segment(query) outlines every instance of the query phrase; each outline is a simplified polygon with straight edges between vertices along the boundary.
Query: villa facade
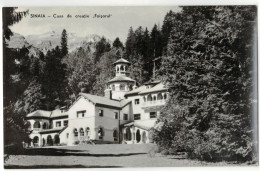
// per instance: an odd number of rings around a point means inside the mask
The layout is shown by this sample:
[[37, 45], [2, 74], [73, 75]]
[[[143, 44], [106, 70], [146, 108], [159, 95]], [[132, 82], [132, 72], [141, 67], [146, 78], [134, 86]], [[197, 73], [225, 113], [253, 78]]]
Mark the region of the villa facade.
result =
[[107, 83], [104, 97], [89, 94], [81, 93], [75, 102], [68, 108], [62, 108], [51, 111], [38, 110], [27, 115], [27, 119], [31, 132], [30, 137], [34, 146], [43, 146], [56, 144], [73, 145], [87, 142], [88, 140], [97, 141], [104, 143], [125, 143], [129, 144], [142, 143], [147, 143], [151, 142], [149, 135], [150, 129], [154, 127], [157, 118], [160, 114], [160, 111], [165, 104], [168, 97], [167, 88], [159, 81], [153, 79], [150, 81], [139, 87], [136, 86], [136, 81], [130, 78], [126, 74], [130, 63], [126, 60], [121, 58], [114, 63], [116, 70], [116, 76]]

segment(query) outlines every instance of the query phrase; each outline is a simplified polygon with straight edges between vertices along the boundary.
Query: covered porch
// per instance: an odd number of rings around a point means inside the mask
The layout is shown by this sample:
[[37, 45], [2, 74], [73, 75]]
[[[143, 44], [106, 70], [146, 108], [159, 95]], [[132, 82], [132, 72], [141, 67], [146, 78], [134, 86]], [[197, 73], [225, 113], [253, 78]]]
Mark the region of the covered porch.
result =
[[131, 123], [124, 124], [122, 128], [122, 132], [123, 136], [122, 142], [128, 144], [138, 144], [149, 143], [152, 141], [149, 138], [149, 132], [150, 128], [147, 127], [136, 123], [134, 122], [129, 122]]

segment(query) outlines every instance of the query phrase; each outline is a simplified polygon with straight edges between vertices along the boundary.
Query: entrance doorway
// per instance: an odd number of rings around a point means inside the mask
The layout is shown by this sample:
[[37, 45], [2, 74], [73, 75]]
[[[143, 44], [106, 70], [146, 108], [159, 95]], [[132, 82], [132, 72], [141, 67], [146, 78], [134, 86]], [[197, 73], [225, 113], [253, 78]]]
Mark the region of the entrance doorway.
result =
[[139, 143], [141, 139], [140, 130], [138, 129], [136, 133], [136, 142]]

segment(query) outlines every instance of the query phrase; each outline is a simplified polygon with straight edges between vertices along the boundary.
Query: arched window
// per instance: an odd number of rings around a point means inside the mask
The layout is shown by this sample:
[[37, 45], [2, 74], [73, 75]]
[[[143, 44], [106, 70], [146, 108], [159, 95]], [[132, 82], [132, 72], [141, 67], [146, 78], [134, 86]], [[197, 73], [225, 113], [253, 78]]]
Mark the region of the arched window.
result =
[[88, 126], [86, 129], [86, 136], [88, 140], [90, 136], [90, 128]]
[[40, 122], [38, 121], [36, 121], [33, 126], [35, 128], [40, 128]]
[[43, 125], [43, 129], [47, 129], [47, 123], [44, 123]]
[[33, 144], [37, 144], [39, 141], [39, 137], [37, 136], [36, 135], [33, 139]]
[[125, 84], [120, 84], [120, 90], [125, 90]]
[[86, 129], [86, 134], [87, 136], [90, 135], [90, 128], [88, 126]]
[[121, 72], [124, 71], [124, 68], [122, 64], [120, 67], [120, 70]]
[[156, 101], [156, 96], [153, 96], [153, 101]]
[[74, 132], [74, 137], [78, 137], [78, 132], [76, 128], [75, 128], [73, 132]]
[[113, 84], [112, 86], [112, 90], [115, 91], [115, 85]]
[[129, 141], [131, 140], [131, 131], [129, 127], [127, 127], [126, 130], [126, 140]]
[[167, 99], [167, 94], [165, 93], [164, 95], [164, 99]]
[[119, 67], [117, 65], [116, 69], [117, 67], [116, 71], [119, 72]]
[[104, 135], [104, 130], [101, 126], [98, 130], [98, 133], [99, 139], [103, 139]]
[[159, 100], [162, 100], [163, 98], [162, 94], [160, 92], [157, 96], [158, 101]]
[[32, 128], [31, 127], [31, 123], [28, 121], [26, 121], [25, 126], [27, 129], [27, 130], [31, 130]]
[[114, 129], [113, 134], [114, 141], [118, 141], [118, 132], [119, 131], [115, 130]]
[[47, 145], [53, 145], [53, 140], [50, 134], [49, 136], [48, 134], [47, 139]]
[[146, 97], [144, 95], [143, 99], [145, 103], [146, 101]]
[[133, 90], [133, 85], [130, 85], [129, 88], [130, 91]]
[[84, 132], [83, 128], [80, 128], [80, 136], [84, 136]]
[[59, 134], [56, 134], [54, 137], [54, 144], [59, 144], [60, 143], [60, 139]]
[[150, 93], [147, 97], [147, 101], [152, 101], [152, 97]]

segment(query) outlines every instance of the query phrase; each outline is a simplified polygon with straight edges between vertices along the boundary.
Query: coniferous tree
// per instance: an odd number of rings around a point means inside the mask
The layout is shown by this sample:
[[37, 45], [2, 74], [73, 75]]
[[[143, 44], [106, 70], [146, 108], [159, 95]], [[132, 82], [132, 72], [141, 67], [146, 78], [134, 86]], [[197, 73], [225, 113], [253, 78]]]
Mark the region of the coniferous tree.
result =
[[113, 45], [113, 47], [116, 48], [123, 48], [123, 45], [119, 38], [118, 37], [114, 40]]
[[[168, 45], [167, 56], [163, 58], [161, 74], [165, 84], [169, 86], [170, 98], [160, 117], [159, 121], [163, 121], [158, 126], [155, 135], [155, 140], [160, 147], [171, 150], [173, 152], [184, 150], [187, 152], [189, 157], [212, 161], [229, 160], [244, 161], [253, 159], [257, 151], [254, 144], [256, 140], [253, 135], [253, 128], [250, 124], [256, 116], [251, 110], [254, 106], [253, 100], [255, 97], [252, 93], [253, 88], [252, 69], [253, 60], [255, 60], [252, 35], [255, 33], [256, 9], [254, 6], [246, 7], [239, 6], [235, 7], [183, 7], [182, 13], [176, 14], [175, 22]], [[172, 135], [166, 137], [165, 133]]]
[[[17, 8], [9, 7], [2, 8], [3, 30], [3, 90], [4, 124], [4, 142], [5, 146], [11, 144], [16, 146], [14, 147], [21, 147], [21, 142], [29, 137], [26, 133], [24, 123], [24, 113], [18, 113], [14, 111], [14, 104], [17, 100], [21, 94], [21, 90], [25, 87], [14, 82], [15, 76], [19, 76], [19, 70], [17, 70], [17, 58], [21, 59], [24, 55], [28, 55], [23, 53], [19, 54], [19, 51], [14, 51], [7, 47], [6, 40], [9, 40], [13, 34], [10, 28], [13, 24], [18, 23], [22, 18], [28, 14], [28, 11], [18, 12], [14, 11]], [[14, 151], [19, 153], [22, 148], [16, 148]], [[5, 154], [10, 152], [5, 150]]]
[[97, 43], [96, 47], [96, 51], [94, 53], [94, 62], [97, 63], [102, 55], [106, 52], [110, 51], [111, 50], [111, 46], [109, 42], [108, 43], [105, 37], [102, 37], [100, 41]]
[[165, 15], [161, 31], [162, 35], [162, 39], [161, 43], [163, 48], [163, 52], [165, 55], [167, 48], [168, 40], [170, 36], [173, 26], [174, 28], [174, 23], [176, 14], [171, 10]]
[[68, 40], [67, 35], [67, 33], [65, 29], [63, 29], [61, 37], [61, 52], [63, 56], [67, 55], [68, 53], [68, 43], [67, 38]]
[[92, 54], [88, 51], [82, 48], [80, 48], [70, 54], [64, 59], [64, 63], [67, 65], [68, 71], [68, 77], [67, 75], [68, 81], [68, 90], [70, 97], [70, 103], [73, 102], [80, 92], [85, 93], [93, 93], [94, 86], [96, 73], [96, 70], [93, 59]]

